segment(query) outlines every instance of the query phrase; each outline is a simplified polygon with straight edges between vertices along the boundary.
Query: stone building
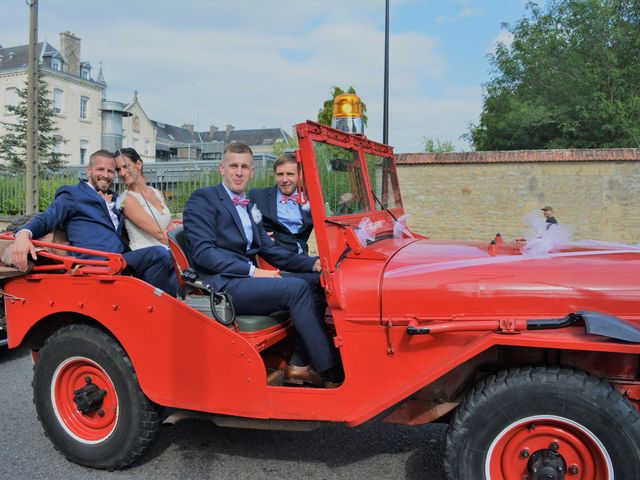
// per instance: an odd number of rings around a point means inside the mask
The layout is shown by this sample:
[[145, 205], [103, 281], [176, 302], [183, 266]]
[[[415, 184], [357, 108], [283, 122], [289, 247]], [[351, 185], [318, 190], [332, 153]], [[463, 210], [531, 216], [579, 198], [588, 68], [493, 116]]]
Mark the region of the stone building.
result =
[[499, 232], [507, 241], [523, 235], [527, 230], [524, 216], [533, 211], [541, 215], [540, 209], [546, 205], [552, 205], [559, 223], [574, 227], [574, 240], [588, 239], [636, 244], [640, 243], [640, 149], [595, 149], [582, 150], [498, 151], [494, 152], [397, 154], [396, 158], [405, 209], [409, 215], [409, 224], [411, 228], [434, 239], [455, 239], [490, 240]]
[[[60, 152], [67, 154], [66, 160], [70, 166], [84, 164], [88, 159], [88, 155], [101, 147], [101, 102], [105, 94], [106, 85], [100, 71], [96, 79], [92, 79], [91, 64], [81, 60], [81, 39], [69, 32], [62, 32], [60, 36], [60, 50], [45, 42], [37, 43], [37, 53], [40, 67], [48, 86], [53, 103], [58, 128], [67, 142], [57, 147]], [[27, 76], [28, 45], [0, 48], [0, 122], [15, 123], [16, 117], [7, 107], [18, 103], [17, 89], [25, 88]], [[6, 131], [0, 123], [0, 136]]]
[[122, 146], [133, 148], [139, 153], [144, 163], [156, 161], [156, 129], [155, 124], [147, 115], [138, 100], [138, 92], [135, 91], [133, 100], [123, 109], [131, 115], [122, 119], [123, 127], [123, 135]]

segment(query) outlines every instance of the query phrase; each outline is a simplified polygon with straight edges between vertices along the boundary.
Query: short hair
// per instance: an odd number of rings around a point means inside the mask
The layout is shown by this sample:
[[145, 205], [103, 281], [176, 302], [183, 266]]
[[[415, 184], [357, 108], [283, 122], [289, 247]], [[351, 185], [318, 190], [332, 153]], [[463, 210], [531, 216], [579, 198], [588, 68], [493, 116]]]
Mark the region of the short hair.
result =
[[289, 163], [293, 163], [297, 164], [297, 160], [295, 154], [291, 152], [286, 152], [278, 157], [274, 163], [273, 166], [273, 170], [275, 174], [277, 168], [281, 165]]
[[243, 143], [239, 142], [231, 142], [225, 146], [223, 153], [225, 154], [228, 153], [248, 153], [253, 156], [252, 149], [247, 145]]
[[119, 156], [121, 156], [126, 157], [135, 163], [139, 161], [143, 163], [142, 159], [136, 150], [132, 148], [119, 148], [114, 154], [115, 159]]
[[114, 154], [108, 150], [104, 149], [100, 149], [90, 155], [88, 165], [86, 166], [91, 167], [92, 167], [94, 163], [95, 158], [100, 157], [105, 157], [110, 158], [115, 160]]

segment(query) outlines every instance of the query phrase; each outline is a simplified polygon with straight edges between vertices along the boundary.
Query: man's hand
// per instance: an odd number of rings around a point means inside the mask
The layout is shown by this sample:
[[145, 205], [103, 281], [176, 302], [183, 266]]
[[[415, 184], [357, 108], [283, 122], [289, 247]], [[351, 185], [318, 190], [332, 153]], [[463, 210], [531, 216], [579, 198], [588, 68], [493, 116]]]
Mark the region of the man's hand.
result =
[[21, 231], [16, 234], [14, 242], [12, 246], [12, 254], [11, 256], [13, 265], [21, 271], [26, 272], [28, 268], [28, 255], [30, 254], [32, 259], [35, 261], [37, 257], [36, 251], [29, 237], [28, 231]]
[[280, 271], [281, 270], [271, 270], [256, 268], [254, 271], [253, 278], [281, 278]]
[[314, 264], [312, 270], [315, 272], [321, 273], [322, 271], [322, 269], [320, 259], [317, 259]]

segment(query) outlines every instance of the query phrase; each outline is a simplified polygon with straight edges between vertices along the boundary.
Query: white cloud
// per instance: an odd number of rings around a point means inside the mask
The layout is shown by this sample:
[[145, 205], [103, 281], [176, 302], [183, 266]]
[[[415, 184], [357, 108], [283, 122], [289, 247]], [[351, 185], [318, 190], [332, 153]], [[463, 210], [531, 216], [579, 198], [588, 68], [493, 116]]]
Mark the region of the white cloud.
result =
[[[333, 85], [355, 88], [367, 105], [370, 124], [366, 134], [376, 141], [382, 138], [384, 7], [379, 1], [355, 0], [347, 2], [317, 0], [282, 2], [252, 2], [241, 0], [208, 2], [182, 1], [177, 11], [173, 1], [158, 0], [151, 12], [147, 3], [112, 0], [109, 9], [119, 15], [105, 14], [103, 3], [51, 0], [41, 5], [40, 39], [46, 37], [57, 48], [59, 31], [70, 30], [82, 38], [82, 59], [92, 63], [94, 79], [100, 60], [108, 86], [107, 99], [129, 102], [137, 89], [141, 105], [152, 119], [171, 124], [193, 123], [201, 130], [207, 130], [212, 123], [222, 128], [231, 123], [237, 128], [281, 127], [289, 131], [292, 124], [314, 118]], [[465, 132], [468, 121], [476, 119], [480, 111], [480, 86], [461, 91], [451, 87], [438, 97], [430, 93], [452, 82], [440, 41], [422, 32], [407, 31], [390, 35], [390, 142], [401, 152], [421, 150], [423, 136], [452, 141], [460, 147], [466, 146], [458, 137]], [[1, 42], [8, 46], [11, 38], [24, 38], [24, 30], [0, 18]], [[478, 15], [482, 11], [469, 7], [462, 10], [458, 16]], [[85, 19], [105, 15], [105, 23], [97, 25]], [[23, 4], [22, 0], [11, 0], [13, 6]]]
[[480, 7], [466, 7], [459, 12], [454, 16], [439, 16], [435, 18], [435, 21], [440, 24], [445, 23], [457, 21], [459, 20], [477, 16], [480, 16], [484, 14], [484, 9]]
[[458, 150], [469, 150], [467, 143], [460, 138], [467, 130], [469, 121], [476, 121], [481, 110], [480, 86], [465, 89], [449, 89], [441, 98], [435, 99], [425, 97], [417, 98], [405, 97], [395, 98], [390, 109], [390, 128], [389, 139], [391, 144], [397, 146], [395, 152], [417, 152], [423, 149], [423, 137], [445, 141], [452, 141]]
[[[342, 22], [321, 24], [305, 33], [290, 34], [277, 27], [269, 33], [232, 28], [179, 31], [147, 24], [132, 28], [115, 24], [111, 31], [111, 37], [118, 40], [105, 49], [98, 33], [87, 32], [83, 34], [83, 57], [103, 59], [109, 99], [128, 102], [137, 88], [141, 104], [151, 118], [173, 124], [194, 123], [200, 130], [206, 130], [211, 123], [223, 128], [228, 122], [239, 128], [280, 126], [288, 130], [293, 123], [315, 118], [320, 107], [334, 84], [343, 88], [354, 86], [367, 105], [372, 124], [382, 118], [383, 60], [383, 32], [367, 24]], [[438, 41], [416, 31], [392, 35], [390, 58], [391, 86], [391, 103], [394, 108], [396, 92], [402, 92], [403, 97], [420, 96], [423, 83], [445, 77], [447, 66], [445, 58], [437, 52]], [[292, 49], [303, 52], [300, 60], [294, 60], [282, 52]], [[402, 130], [402, 125], [398, 123], [393, 127]], [[371, 129], [370, 136], [379, 131]]]
[[513, 43], [514, 37], [512, 33], [507, 31], [502, 31], [493, 39], [487, 51], [490, 54], [494, 54], [499, 43], [506, 45], [508, 47]]
[[465, 18], [482, 15], [485, 11], [480, 7], [468, 7], [464, 9], [457, 15], [457, 18]]

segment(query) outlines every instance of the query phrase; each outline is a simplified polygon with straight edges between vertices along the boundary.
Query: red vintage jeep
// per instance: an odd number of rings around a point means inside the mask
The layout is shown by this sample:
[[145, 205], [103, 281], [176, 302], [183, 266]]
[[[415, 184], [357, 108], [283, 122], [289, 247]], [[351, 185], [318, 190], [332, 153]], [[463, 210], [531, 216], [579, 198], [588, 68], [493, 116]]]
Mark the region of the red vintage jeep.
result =
[[[285, 363], [292, 328], [286, 316], [236, 317], [231, 329], [181, 299], [170, 297], [138, 279], [121, 274], [125, 263], [119, 255], [103, 253], [104, 261], [84, 261], [48, 253], [48, 265], [37, 266], [28, 274], [5, 282], [9, 348], [30, 347], [36, 363], [33, 384], [37, 413], [47, 436], [61, 453], [74, 462], [97, 468], [122, 468], [134, 462], [151, 443], [165, 412], [178, 409], [208, 414], [219, 425], [282, 428], [315, 428], [332, 421], [355, 427], [371, 419], [414, 425], [447, 420], [446, 470], [450, 479], [632, 479], [640, 476], [640, 250], [615, 246], [593, 248], [563, 247], [542, 256], [524, 256], [516, 243], [433, 241], [398, 227], [404, 211], [391, 147], [308, 121], [297, 126], [302, 179], [314, 221], [318, 249], [323, 268], [322, 279], [329, 307], [326, 321], [344, 364], [345, 382], [337, 389], [268, 385], [267, 374]], [[177, 229], [173, 246], [179, 271], [187, 268]]]

